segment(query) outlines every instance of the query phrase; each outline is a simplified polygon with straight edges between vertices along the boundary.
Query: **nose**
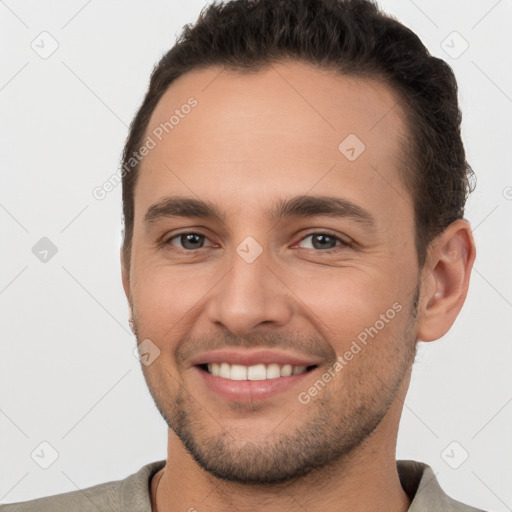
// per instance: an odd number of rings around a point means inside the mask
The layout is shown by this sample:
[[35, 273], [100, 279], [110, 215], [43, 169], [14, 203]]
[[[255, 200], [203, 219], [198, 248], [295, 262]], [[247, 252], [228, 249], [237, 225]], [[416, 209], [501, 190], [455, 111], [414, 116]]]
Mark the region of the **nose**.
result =
[[231, 268], [224, 276], [213, 290], [207, 308], [209, 321], [217, 326], [223, 326], [236, 335], [240, 336], [245, 335], [264, 325], [280, 327], [286, 325], [292, 317], [292, 294], [276, 270], [276, 265], [272, 268], [270, 259], [266, 255], [266, 250], [254, 262], [248, 262], [237, 253], [233, 255]]

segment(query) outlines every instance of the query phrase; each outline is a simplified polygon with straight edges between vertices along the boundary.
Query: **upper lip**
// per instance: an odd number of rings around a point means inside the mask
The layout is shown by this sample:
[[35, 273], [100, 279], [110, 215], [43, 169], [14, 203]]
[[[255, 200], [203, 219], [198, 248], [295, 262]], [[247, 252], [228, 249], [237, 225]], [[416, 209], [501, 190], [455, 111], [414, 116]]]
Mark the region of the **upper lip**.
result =
[[227, 349], [221, 349], [202, 353], [190, 359], [190, 365], [195, 366], [211, 363], [221, 363], [236, 364], [246, 366], [253, 366], [259, 364], [270, 364], [274, 363], [280, 365], [289, 364], [293, 366], [315, 366], [321, 363], [317, 358], [307, 357], [271, 350], [259, 350], [243, 349], [239, 350]]

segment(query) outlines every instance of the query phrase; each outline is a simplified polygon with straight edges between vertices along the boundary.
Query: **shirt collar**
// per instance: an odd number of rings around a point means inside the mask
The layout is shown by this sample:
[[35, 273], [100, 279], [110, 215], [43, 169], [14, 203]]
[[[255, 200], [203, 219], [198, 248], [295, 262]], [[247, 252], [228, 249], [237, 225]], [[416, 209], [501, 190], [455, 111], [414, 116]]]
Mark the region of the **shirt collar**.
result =
[[[431, 467], [426, 464], [412, 460], [398, 460], [396, 464], [401, 485], [411, 501], [408, 512], [423, 512], [429, 510], [443, 510], [443, 512], [479, 512], [479, 510], [461, 503], [449, 497], [442, 489]], [[152, 476], [165, 466], [166, 460], [161, 460], [143, 466], [139, 471], [122, 481], [121, 495], [122, 511], [152, 512], [151, 508], [150, 489]]]

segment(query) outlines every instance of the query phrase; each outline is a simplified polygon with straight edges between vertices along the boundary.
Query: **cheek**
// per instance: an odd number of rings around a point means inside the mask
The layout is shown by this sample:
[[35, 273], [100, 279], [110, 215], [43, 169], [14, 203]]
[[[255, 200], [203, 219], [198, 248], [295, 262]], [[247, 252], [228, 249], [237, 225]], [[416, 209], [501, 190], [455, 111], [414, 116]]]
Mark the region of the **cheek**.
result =
[[346, 350], [353, 340], [370, 340], [378, 338], [385, 344], [388, 339], [390, 344], [394, 338], [392, 334], [401, 328], [403, 315], [409, 305], [404, 303], [403, 282], [389, 278], [385, 271], [373, 269], [342, 268], [323, 273], [317, 273], [314, 279], [307, 279], [290, 276], [288, 283], [305, 306], [302, 310], [338, 353]]
[[132, 289], [132, 297], [140, 330], [147, 338], [153, 336], [157, 339], [166, 334], [166, 338], [173, 337], [179, 332], [186, 332], [181, 327], [190, 328], [188, 319], [193, 317], [207, 295], [214, 287], [219, 278], [218, 273], [208, 272], [200, 272], [192, 265], [178, 269], [163, 265], [145, 265], [144, 270], [140, 269], [135, 278]]

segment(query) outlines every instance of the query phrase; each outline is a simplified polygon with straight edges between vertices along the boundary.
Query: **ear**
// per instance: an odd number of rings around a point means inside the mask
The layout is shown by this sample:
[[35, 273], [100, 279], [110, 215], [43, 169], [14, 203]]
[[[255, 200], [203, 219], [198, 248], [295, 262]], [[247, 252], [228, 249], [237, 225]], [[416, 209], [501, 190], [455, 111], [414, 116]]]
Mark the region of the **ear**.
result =
[[131, 303], [130, 281], [129, 270], [126, 263], [124, 256], [123, 248], [121, 248], [120, 251], [121, 273], [122, 277], [122, 282], [125, 294], [129, 303]]
[[421, 296], [418, 314], [418, 331], [417, 336], [419, 341], [434, 341], [446, 334], [453, 324], [465, 301], [468, 290], [471, 272], [476, 255], [476, 249], [470, 225], [466, 220], [460, 219], [451, 224], [433, 241], [428, 254], [422, 275]]
[[124, 257], [124, 252], [121, 247], [120, 253], [121, 271], [123, 288], [129, 305], [129, 318], [128, 322], [133, 333], [135, 333], [133, 323], [132, 309], [131, 305], [132, 303], [131, 299], [130, 278], [130, 272]]

